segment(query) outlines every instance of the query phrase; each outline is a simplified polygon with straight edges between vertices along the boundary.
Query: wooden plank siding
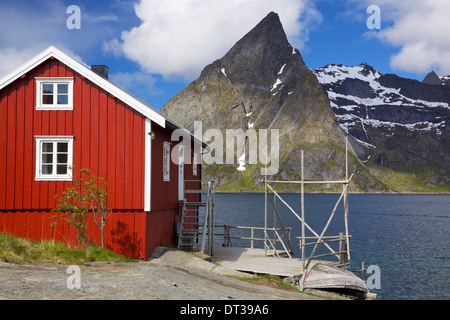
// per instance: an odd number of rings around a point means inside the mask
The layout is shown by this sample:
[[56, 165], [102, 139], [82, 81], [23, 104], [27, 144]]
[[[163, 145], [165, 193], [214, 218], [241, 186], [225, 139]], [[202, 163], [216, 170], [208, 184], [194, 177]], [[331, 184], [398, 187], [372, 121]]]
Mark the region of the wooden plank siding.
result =
[[[60, 194], [69, 186], [71, 182], [35, 181], [36, 151], [35, 136], [74, 136], [73, 164], [77, 173], [82, 168], [89, 168], [93, 174], [108, 180], [108, 206], [118, 210], [130, 210], [143, 209], [144, 149], [144, 117], [109, 94], [55, 60], [49, 60], [26, 75], [25, 79], [19, 79], [5, 88], [6, 94], [0, 97], [0, 122], [1, 126], [0, 151], [0, 210], [31, 210], [53, 209], [56, 205], [55, 194]], [[36, 92], [35, 77], [74, 77], [74, 111], [43, 111], [35, 109]]]
[[[29, 211], [25, 210], [17, 211], [7, 211], [0, 211], [0, 232], [11, 234], [34, 241], [56, 240], [66, 244], [72, 247], [78, 247], [75, 229], [61, 223], [55, 217], [56, 213], [45, 210], [37, 211]], [[146, 213], [139, 211], [114, 211], [109, 220], [104, 230], [105, 246], [115, 252], [131, 258], [146, 259], [152, 254], [149, 246], [146, 251], [146, 226], [147, 220]], [[95, 244], [100, 246], [101, 235], [93, 220], [92, 214], [89, 220], [89, 236], [95, 240]]]
[[[108, 206], [114, 210], [105, 230], [105, 244], [116, 252], [142, 259], [146, 258], [146, 215], [143, 211], [144, 193], [144, 117], [105, 91], [56, 60], [48, 60], [2, 90], [0, 97], [0, 232], [5, 232], [33, 240], [42, 240], [55, 239], [71, 245], [76, 245], [76, 234], [74, 229], [64, 225], [58, 225], [51, 227], [54, 222], [52, 209], [56, 206], [55, 195], [60, 195], [72, 182], [52, 181], [35, 181], [36, 155], [36, 143], [35, 136], [74, 136], [73, 155], [73, 162], [76, 172], [82, 168], [89, 168], [94, 175], [104, 178], [108, 185]], [[74, 107], [73, 111], [44, 111], [36, 110], [36, 89], [35, 77], [74, 77], [73, 97]], [[91, 217], [88, 230], [91, 237], [100, 245], [100, 234]]]

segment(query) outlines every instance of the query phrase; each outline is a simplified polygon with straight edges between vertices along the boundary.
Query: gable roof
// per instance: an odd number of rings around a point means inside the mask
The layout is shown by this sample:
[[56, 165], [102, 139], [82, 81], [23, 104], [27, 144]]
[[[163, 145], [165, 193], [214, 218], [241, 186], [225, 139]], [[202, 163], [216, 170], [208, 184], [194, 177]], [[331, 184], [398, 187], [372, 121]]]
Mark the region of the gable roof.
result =
[[53, 46], [51, 46], [46, 49], [19, 67], [0, 79], [0, 90], [13, 82], [25, 74], [50, 58], [53, 57], [66, 65], [98, 86], [122, 101], [135, 110], [159, 125], [164, 128], [166, 127], [166, 121], [173, 123], [147, 103], [102, 77], [90, 69]]

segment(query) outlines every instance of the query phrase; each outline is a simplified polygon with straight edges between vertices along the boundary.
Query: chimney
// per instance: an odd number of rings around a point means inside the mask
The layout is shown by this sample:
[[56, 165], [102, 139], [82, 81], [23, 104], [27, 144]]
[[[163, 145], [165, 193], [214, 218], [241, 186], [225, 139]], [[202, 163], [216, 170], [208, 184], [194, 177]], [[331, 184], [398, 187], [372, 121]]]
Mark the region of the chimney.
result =
[[108, 74], [109, 68], [107, 66], [103, 65], [92, 65], [90, 69], [99, 75], [106, 79], [108, 79]]

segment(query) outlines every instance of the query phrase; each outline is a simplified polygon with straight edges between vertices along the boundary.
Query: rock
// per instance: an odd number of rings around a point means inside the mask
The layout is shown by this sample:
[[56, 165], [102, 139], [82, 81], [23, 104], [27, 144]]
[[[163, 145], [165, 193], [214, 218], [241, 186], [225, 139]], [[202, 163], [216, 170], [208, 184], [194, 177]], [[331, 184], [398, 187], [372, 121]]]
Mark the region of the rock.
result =
[[222, 275], [231, 276], [244, 277], [248, 278], [253, 276], [249, 274], [225, 268], [219, 265], [214, 264], [202, 258], [198, 257], [198, 253], [193, 254], [179, 250], [175, 249], [171, 249], [166, 247], [157, 247], [148, 261], [153, 264], [164, 265], [186, 269], [187, 268], [193, 268], [205, 270]]
[[430, 71], [427, 75], [423, 80], [422, 83], [436, 85], [442, 85], [443, 82], [439, 77], [434, 71]]
[[[278, 15], [272, 12], [265, 17], [260, 23], [232, 47], [224, 57], [213, 62], [202, 71], [200, 77], [164, 105], [161, 112], [193, 133], [194, 121], [202, 121], [203, 132], [212, 128], [221, 130], [224, 136], [227, 129], [241, 129], [245, 131], [251, 127], [257, 131], [261, 129], [279, 129], [279, 169], [275, 174], [289, 180], [298, 180], [301, 169], [300, 156], [301, 150], [305, 150], [305, 179], [310, 180], [320, 177], [327, 180], [341, 180], [345, 174], [345, 136], [338, 124], [327, 97], [316, 77], [306, 65], [299, 51], [293, 48], [289, 43]], [[248, 165], [248, 153], [245, 171], [238, 171], [238, 159], [243, 151], [237, 149], [234, 163], [229, 166], [205, 166], [205, 178], [215, 180], [218, 190], [247, 191], [254, 190], [261, 185], [261, 161], [256, 165]], [[356, 156], [350, 158], [350, 173], [360, 166], [361, 180], [359, 185], [374, 181], [362, 167], [363, 165]], [[331, 166], [327, 158], [335, 151]]]
[[[440, 80], [435, 73], [431, 73], [426, 81], [420, 82], [416, 80], [403, 78], [392, 74], [383, 74], [365, 63], [354, 67], [333, 64], [313, 70], [332, 104], [333, 110], [342, 129], [353, 137], [349, 140], [358, 156], [372, 172], [378, 172], [386, 167], [403, 175], [407, 171], [410, 181], [416, 181], [416, 187], [422, 191], [428, 188], [439, 187], [450, 182], [450, 150], [448, 146], [450, 117], [450, 87], [430, 84], [432, 78]], [[398, 185], [398, 191], [413, 191], [410, 186]]]

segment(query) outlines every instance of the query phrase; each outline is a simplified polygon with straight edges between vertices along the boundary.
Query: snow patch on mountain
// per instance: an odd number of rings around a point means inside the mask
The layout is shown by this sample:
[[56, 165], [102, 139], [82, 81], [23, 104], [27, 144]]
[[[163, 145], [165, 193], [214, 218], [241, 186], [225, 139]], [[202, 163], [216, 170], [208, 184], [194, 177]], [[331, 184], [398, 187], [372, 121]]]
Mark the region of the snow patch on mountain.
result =
[[[346, 66], [338, 64], [331, 64], [324, 67], [312, 70], [329, 98], [331, 106], [342, 129], [354, 138], [359, 145], [366, 150], [377, 149], [377, 141], [381, 141], [401, 132], [428, 134], [437, 137], [441, 136], [447, 126], [450, 109], [448, 101], [438, 101], [446, 97], [432, 95], [428, 100], [437, 100], [435, 101], [428, 101], [414, 97], [408, 96], [408, 90], [403, 90], [405, 85], [402, 78], [397, 82], [382, 81], [385, 76], [364, 62], [357, 66]], [[368, 151], [365, 155], [367, 161], [370, 156]], [[389, 83], [390, 87], [382, 85], [382, 83]]]
[[224, 76], [228, 78], [228, 76], [227, 76], [225, 68], [221, 68], [221, 71]]
[[367, 71], [366, 64], [362, 64], [358, 66], [353, 67], [349, 67], [338, 64], [331, 64], [321, 68], [312, 70], [316, 75], [318, 79], [321, 84], [332, 84], [349, 78], [354, 79], [359, 79], [364, 81], [368, 81], [372, 85], [376, 85], [375, 80], [379, 79], [382, 74], [378, 71], [372, 70]]

